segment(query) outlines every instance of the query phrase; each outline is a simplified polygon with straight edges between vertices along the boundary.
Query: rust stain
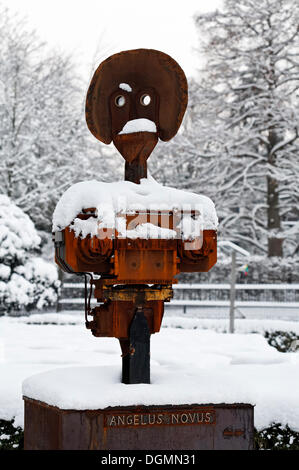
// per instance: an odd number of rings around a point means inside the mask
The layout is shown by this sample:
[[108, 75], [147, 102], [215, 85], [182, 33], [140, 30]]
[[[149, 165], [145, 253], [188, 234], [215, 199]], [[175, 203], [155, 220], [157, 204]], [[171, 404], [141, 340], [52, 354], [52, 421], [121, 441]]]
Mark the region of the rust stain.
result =
[[230, 428], [226, 428], [223, 432], [223, 436], [227, 438], [236, 437], [243, 437], [245, 433], [245, 431], [241, 429], [232, 430], [234, 429]]

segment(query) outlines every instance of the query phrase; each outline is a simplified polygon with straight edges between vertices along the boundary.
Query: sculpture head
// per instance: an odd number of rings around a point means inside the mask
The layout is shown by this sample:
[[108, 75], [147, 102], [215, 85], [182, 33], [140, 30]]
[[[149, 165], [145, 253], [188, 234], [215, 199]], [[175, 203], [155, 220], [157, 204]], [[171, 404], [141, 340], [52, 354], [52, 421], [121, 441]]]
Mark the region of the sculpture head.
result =
[[113, 55], [100, 64], [95, 72], [87, 93], [86, 106], [86, 119], [88, 127], [96, 138], [106, 144], [113, 142], [126, 161], [129, 166], [134, 162], [146, 166], [146, 161], [156, 144], [159, 138], [163, 141], [168, 141], [176, 134], [182, 121], [187, 104], [187, 81], [183, 71], [176, 61], [166, 54], [159, 51], [148, 49], [138, 49], [121, 52]]

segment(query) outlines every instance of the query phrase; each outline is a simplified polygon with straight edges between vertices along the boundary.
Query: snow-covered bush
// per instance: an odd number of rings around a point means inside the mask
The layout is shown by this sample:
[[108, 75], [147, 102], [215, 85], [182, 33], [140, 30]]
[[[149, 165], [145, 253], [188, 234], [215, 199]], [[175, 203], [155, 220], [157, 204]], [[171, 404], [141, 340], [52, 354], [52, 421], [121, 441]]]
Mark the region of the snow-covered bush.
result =
[[0, 312], [4, 312], [9, 313], [13, 311], [24, 310], [30, 310], [34, 308], [40, 309], [48, 306], [56, 302], [59, 283], [55, 266], [39, 257], [40, 244], [41, 240], [30, 218], [6, 196], [0, 194]]
[[0, 419], [0, 450], [19, 450], [23, 449], [24, 443], [24, 433], [21, 427], [16, 427], [14, 424], [14, 420], [7, 421], [7, 420]]
[[255, 450], [299, 450], [299, 432], [292, 429], [288, 426], [288, 424], [284, 426], [279, 423], [271, 423], [268, 427], [263, 429], [259, 431], [255, 431]]
[[270, 345], [271, 346], [275, 347], [279, 352], [289, 352], [293, 341], [299, 340], [299, 337], [295, 332], [291, 331], [281, 331], [277, 330], [279, 331], [265, 331], [264, 335]]

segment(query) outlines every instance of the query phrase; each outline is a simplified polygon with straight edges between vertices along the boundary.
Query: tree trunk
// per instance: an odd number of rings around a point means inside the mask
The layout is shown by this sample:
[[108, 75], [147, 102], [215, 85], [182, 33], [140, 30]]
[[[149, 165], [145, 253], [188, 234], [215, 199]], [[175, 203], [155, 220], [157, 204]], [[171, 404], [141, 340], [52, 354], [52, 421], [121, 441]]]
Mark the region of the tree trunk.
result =
[[[280, 214], [279, 207], [279, 198], [278, 183], [277, 179], [270, 175], [267, 175], [267, 196], [268, 214], [267, 212], [268, 220], [268, 230], [272, 232], [272, 234], [268, 236], [268, 257], [276, 256], [281, 257], [283, 256], [283, 239], [278, 237], [273, 236], [273, 231], [280, 232], [281, 226]], [[271, 131], [269, 136], [270, 148], [274, 149], [272, 148], [277, 144], [278, 138], [275, 132]], [[275, 166], [275, 153], [269, 153], [268, 161], [271, 165]]]

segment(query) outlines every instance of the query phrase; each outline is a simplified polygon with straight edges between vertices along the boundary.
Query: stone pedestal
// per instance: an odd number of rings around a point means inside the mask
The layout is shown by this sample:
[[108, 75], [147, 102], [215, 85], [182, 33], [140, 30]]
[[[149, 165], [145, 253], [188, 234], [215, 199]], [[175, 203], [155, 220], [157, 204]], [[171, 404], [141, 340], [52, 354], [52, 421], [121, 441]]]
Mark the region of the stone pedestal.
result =
[[204, 404], [182, 405], [111, 407], [94, 410], [64, 410], [37, 400], [24, 397], [25, 407], [25, 450], [34, 450], [152, 450], [209, 450], [213, 449], [222, 450], [253, 450], [253, 406], [248, 404]]

